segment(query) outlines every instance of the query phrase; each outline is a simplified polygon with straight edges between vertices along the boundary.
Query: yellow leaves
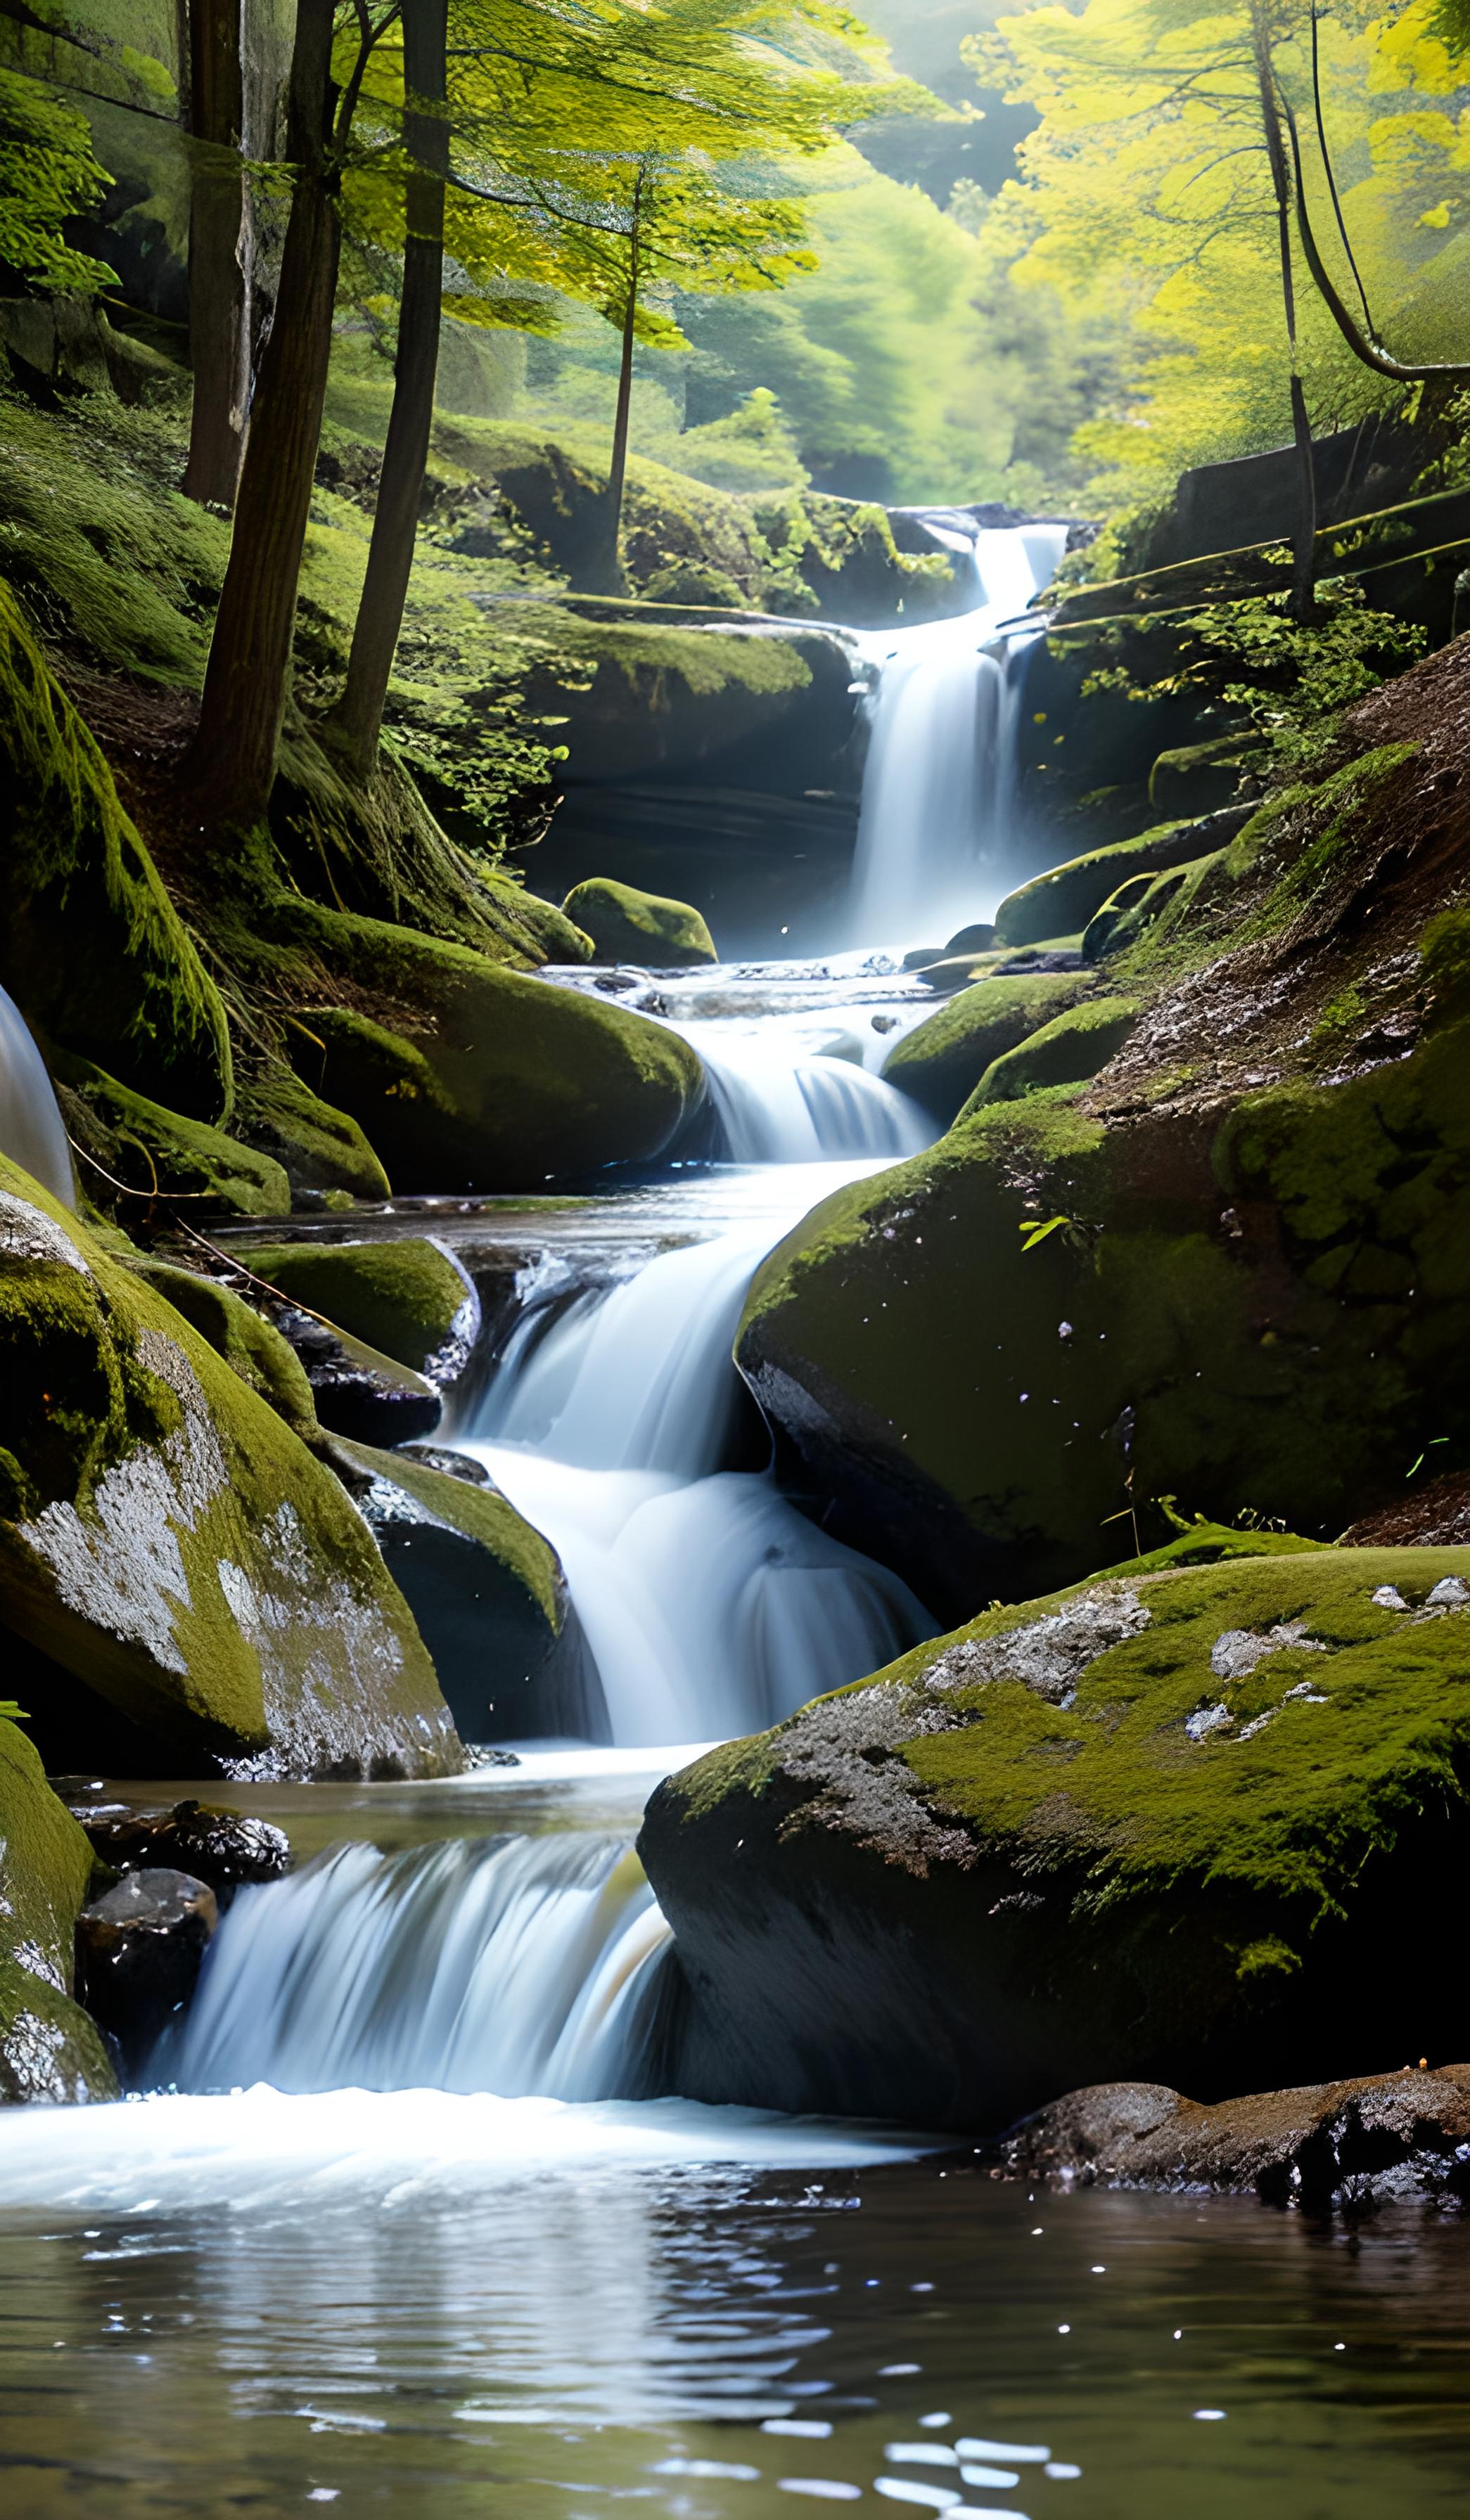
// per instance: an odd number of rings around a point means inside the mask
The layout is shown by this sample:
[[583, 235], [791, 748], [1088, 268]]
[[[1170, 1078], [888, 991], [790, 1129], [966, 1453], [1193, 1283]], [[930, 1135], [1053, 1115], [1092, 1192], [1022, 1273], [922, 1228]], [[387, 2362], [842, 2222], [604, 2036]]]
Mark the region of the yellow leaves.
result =
[[1451, 217], [1451, 203], [1443, 201], [1433, 208], [1422, 213], [1417, 224], [1427, 229], [1438, 230], [1447, 228]]

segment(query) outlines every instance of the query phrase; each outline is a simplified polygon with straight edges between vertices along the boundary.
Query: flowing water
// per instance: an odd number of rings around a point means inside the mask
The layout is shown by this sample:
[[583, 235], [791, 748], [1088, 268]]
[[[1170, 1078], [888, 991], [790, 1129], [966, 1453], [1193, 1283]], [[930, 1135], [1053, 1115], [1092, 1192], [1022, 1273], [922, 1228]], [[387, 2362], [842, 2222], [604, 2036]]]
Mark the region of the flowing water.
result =
[[0, 1151], [28, 1172], [69, 1208], [75, 1206], [75, 1197], [68, 1138], [46, 1066], [17, 1005], [0, 987]]
[[[384, 2514], [581, 2520], [626, 2502], [661, 2520], [760, 2520], [814, 2500], [953, 2513], [956, 2520], [1345, 2520], [1463, 2508], [1470, 2478], [1470, 2263], [1460, 2230], [1402, 2211], [1356, 2234], [1244, 2206], [1079, 2193], [1031, 2197], [915, 2131], [800, 2122], [677, 2097], [677, 1960], [631, 1847], [651, 1785], [700, 1746], [753, 1729], [886, 1662], [934, 1627], [900, 1577], [840, 1545], [784, 1494], [730, 1352], [751, 1280], [766, 1252], [821, 1198], [924, 1146], [925, 1122], [878, 1074], [894, 1036], [934, 1003], [886, 954], [853, 952], [822, 964], [665, 974], [553, 974], [553, 985], [612, 986], [697, 1044], [712, 1078], [706, 1155], [579, 1202], [404, 1200], [349, 1231], [432, 1233], [516, 1285], [443, 1434], [479, 1459], [560, 1551], [612, 1746], [548, 1741], [438, 1785], [232, 1786], [228, 1800], [288, 1829], [299, 1868], [228, 1907], [193, 2004], [153, 2059], [150, 2092], [105, 2110], [28, 2109], [0, 2121], [0, 2508], [9, 2520], [207, 2520], [328, 2503]], [[857, 930], [902, 941], [988, 907], [1005, 828], [1020, 643], [999, 634], [1056, 560], [1057, 533], [976, 538], [977, 610], [885, 644], [854, 900]], [[0, 1003], [0, 1146], [24, 1124], [39, 1158], [55, 1109], [27, 1036], [12, 1043]], [[95, 1787], [92, 1798], [154, 1809], [197, 1785]]]

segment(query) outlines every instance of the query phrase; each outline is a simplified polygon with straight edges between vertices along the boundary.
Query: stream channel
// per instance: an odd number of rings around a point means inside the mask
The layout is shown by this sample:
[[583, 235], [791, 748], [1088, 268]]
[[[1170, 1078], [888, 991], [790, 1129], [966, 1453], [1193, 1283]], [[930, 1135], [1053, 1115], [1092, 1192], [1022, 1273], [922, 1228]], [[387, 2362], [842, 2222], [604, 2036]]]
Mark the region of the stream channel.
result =
[[[12, 2112], [0, 2139], [0, 2508], [13, 2520], [346, 2511], [579, 2520], [630, 2503], [659, 2520], [763, 2520], [808, 2501], [954, 2513], [957, 2520], [1351, 2520], [1465, 2509], [1470, 2476], [1470, 2266], [1453, 2226], [1389, 2212], [1357, 2231], [1224, 2200], [1026, 2190], [922, 2131], [787, 2120], [670, 2097], [658, 2042], [668, 1935], [630, 1850], [651, 1786], [700, 1745], [758, 1728], [890, 1660], [934, 1626], [899, 1577], [842, 1547], [782, 1493], [729, 1351], [748, 1283], [762, 1255], [826, 1192], [923, 1147], [927, 1124], [876, 1072], [896, 1032], [934, 1003], [918, 980], [861, 947], [828, 964], [612, 976], [625, 998], [684, 1029], [709, 1065], [721, 1152], [577, 1200], [409, 1201], [348, 1221], [353, 1234], [428, 1233], [514, 1286], [437, 1438], [477, 1457], [561, 1552], [583, 1642], [575, 1737], [528, 1745], [454, 1781], [419, 1784], [96, 1783], [96, 1800], [150, 1809], [195, 1791], [284, 1826], [298, 1869], [235, 1897], [189, 2014], [140, 2093], [114, 2107]], [[984, 912], [961, 865], [885, 865], [869, 831], [857, 886], [896, 931], [930, 898]], [[1001, 778], [1011, 664], [979, 656], [974, 622], [929, 648], [985, 726], [990, 781]], [[907, 740], [933, 753], [936, 706], [909, 697], [910, 731], [875, 729], [879, 776]], [[548, 975], [548, 985], [607, 985], [586, 970]]]

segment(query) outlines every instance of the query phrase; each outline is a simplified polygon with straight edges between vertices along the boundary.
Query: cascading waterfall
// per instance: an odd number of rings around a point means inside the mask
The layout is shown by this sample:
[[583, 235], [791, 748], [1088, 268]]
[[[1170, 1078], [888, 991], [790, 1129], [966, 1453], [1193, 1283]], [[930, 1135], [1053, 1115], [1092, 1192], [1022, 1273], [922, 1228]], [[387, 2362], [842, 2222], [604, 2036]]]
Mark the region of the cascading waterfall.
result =
[[0, 1149], [70, 1209], [75, 1204], [68, 1138], [46, 1066], [17, 1005], [0, 987]]
[[186, 2090], [231, 2089], [261, 2082], [297, 2093], [342, 2089], [447, 2091], [587, 2100], [636, 2094], [668, 1931], [632, 1851], [620, 1840], [561, 1831], [546, 1836], [458, 1840], [386, 1856], [362, 1843], [340, 1847], [282, 1881], [239, 1891], [218, 1931], [183, 2033], [159, 2066]]
[[983, 601], [962, 616], [867, 638], [863, 646], [880, 670], [853, 867], [850, 926], [854, 944], [891, 947], [941, 940], [967, 922], [988, 916], [1003, 883], [999, 864], [1014, 813], [1016, 744], [1026, 652], [1040, 626], [1013, 626], [1055, 570], [1066, 545], [1064, 524], [978, 530], [973, 550]]
[[800, 1163], [835, 1153], [895, 1159], [919, 1150], [928, 1138], [923, 1118], [911, 1102], [851, 1058], [792, 1049], [775, 1025], [695, 1021], [677, 1026], [702, 1057], [729, 1160], [744, 1163]]

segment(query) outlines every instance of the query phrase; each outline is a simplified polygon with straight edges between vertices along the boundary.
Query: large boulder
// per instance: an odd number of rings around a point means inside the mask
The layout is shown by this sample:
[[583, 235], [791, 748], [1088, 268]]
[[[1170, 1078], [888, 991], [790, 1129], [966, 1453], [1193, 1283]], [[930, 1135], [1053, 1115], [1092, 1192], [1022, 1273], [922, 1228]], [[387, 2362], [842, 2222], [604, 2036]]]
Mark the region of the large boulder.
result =
[[19, 1725], [0, 1717], [0, 2102], [102, 2100], [115, 2095], [115, 2077], [95, 2025], [72, 1998], [74, 1926], [89, 1891], [95, 1859], [84, 1833], [48, 1785], [37, 1752]]
[[[936, 1148], [824, 1201], [767, 1260], [754, 1282], [736, 1354], [808, 1496], [838, 1533], [899, 1567], [939, 1617], [960, 1618], [982, 1600], [1033, 1595], [1078, 1577], [1111, 1553], [1120, 1517], [1135, 1512], [1145, 1542], [1160, 1535], [1160, 1498], [1224, 1520], [1275, 1520], [1321, 1540], [1400, 1497], [1411, 1470], [1470, 1446], [1470, 1395], [1460, 1366], [1470, 1331], [1470, 908], [1449, 907], [1425, 928], [1425, 899], [1455, 898], [1460, 777], [1439, 733], [1373, 751], [1262, 812], [1216, 862], [1216, 883], [1170, 907], [1109, 972], [1137, 1013], [1096, 1076], [1074, 1084], [1042, 1082], [1038, 1037], [1007, 1056], [1030, 1090], [1014, 1102], [978, 1095]], [[1448, 727], [1470, 665], [1450, 652], [1401, 704]], [[1064, 1029], [1106, 1004], [1084, 999]]]
[[291, 1187], [284, 1167], [269, 1154], [246, 1146], [214, 1125], [177, 1113], [129, 1089], [88, 1061], [62, 1053], [55, 1058], [54, 1071], [71, 1132], [82, 1151], [85, 1187], [104, 1200], [118, 1182], [134, 1194], [125, 1212], [137, 1216], [162, 1192], [243, 1216], [269, 1217], [290, 1213]]
[[0, 1622], [16, 1639], [39, 1739], [54, 1767], [80, 1770], [106, 1751], [115, 1773], [329, 1776], [435, 1775], [458, 1768], [462, 1754], [423, 1643], [359, 1514], [296, 1433], [154, 1287], [116, 1261], [18, 1168], [0, 1162]]
[[551, 1736], [607, 1738], [606, 1706], [585, 1653], [557, 1552], [471, 1458], [438, 1452], [434, 1461], [339, 1439], [326, 1451], [375, 1534], [386, 1564], [411, 1606], [462, 1738], [476, 1743]]
[[1470, 1552], [1281, 1550], [1206, 1565], [1141, 1566], [979, 1619], [763, 1734], [713, 1752], [658, 1789], [638, 1846], [674, 1936], [688, 1993], [678, 2087], [696, 2096], [986, 2131], [1089, 2082], [1158, 2080], [1205, 2096], [1381, 2070], [1385, 2058], [1463, 2052], [1466, 2017], [1458, 1977], [1425, 1919], [1450, 1913], [1470, 1852]]
[[883, 1079], [909, 1096], [944, 1126], [953, 1120], [991, 1064], [1083, 996], [1095, 983], [1083, 972], [1049, 972], [987, 977], [963, 989], [903, 1035], [889, 1054], [882, 1068]]
[[49, 670], [39, 644], [8, 589], [0, 584], [0, 980], [48, 1043], [107, 1063], [126, 1084], [184, 1111], [213, 1117], [228, 1109], [231, 1088], [230, 1047], [223, 1006], [133, 824], [123, 810], [104, 755]]
[[285, 897], [275, 918], [292, 944], [307, 947], [351, 984], [358, 1003], [303, 1009], [304, 1032], [292, 1034], [293, 1056], [310, 1059], [311, 1085], [358, 1120], [387, 1168], [395, 1191], [527, 1191], [614, 1164], [652, 1161], [666, 1151], [704, 1101], [704, 1073], [696, 1053], [673, 1031], [595, 996], [505, 969], [467, 948]]
[[682, 902], [649, 893], [608, 878], [593, 878], [575, 886], [563, 905], [565, 914], [593, 940], [593, 962], [604, 965], [633, 964], [661, 968], [716, 963], [719, 957], [702, 913]]

